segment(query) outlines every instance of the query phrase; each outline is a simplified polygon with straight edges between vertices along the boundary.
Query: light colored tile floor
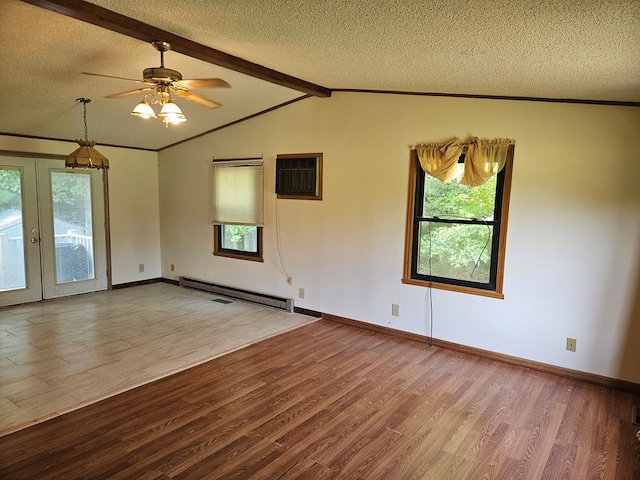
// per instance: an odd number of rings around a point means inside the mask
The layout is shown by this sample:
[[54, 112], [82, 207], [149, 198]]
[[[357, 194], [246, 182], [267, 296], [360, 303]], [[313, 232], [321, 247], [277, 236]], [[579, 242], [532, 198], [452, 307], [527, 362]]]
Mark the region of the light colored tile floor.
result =
[[198, 364], [257, 341], [315, 320], [314, 318], [236, 300], [227, 305], [211, 301], [220, 296], [161, 283], [130, 288], [69, 297], [13, 307], [0, 308], [0, 436]]

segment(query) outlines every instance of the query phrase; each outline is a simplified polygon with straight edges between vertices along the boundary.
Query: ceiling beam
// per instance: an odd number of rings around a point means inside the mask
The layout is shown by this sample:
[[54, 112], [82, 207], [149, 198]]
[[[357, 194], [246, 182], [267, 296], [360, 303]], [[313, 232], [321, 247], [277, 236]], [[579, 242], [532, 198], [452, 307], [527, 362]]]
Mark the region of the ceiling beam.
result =
[[187, 39], [150, 25], [99, 6], [82, 0], [22, 0], [23, 2], [38, 6], [73, 18], [105, 28], [112, 31], [147, 42], [158, 40], [169, 42], [173, 51], [234, 71], [311, 95], [321, 97], [331, 97], [331, 89], [314, 84], [206, 46]]

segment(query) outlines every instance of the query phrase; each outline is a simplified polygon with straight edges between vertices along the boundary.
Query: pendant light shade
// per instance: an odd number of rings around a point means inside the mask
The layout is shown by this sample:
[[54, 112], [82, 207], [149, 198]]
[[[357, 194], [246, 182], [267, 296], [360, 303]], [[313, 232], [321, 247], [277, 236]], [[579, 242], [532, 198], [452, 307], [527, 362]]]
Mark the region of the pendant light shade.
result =
[[102, 168], [109, 169], [109, 160], [94, 148], [95, 141], [76, 140], [80, 147], [66, 157], [65, 166], [67, 168], [91, 168], [100, 169]]
[[65, 168], [80, 168], [109, 169], [109, 160], [94, 148], [96, 141], [88, 141], [86, 113], [86, 104], [92, 101], [86, 98], [78, 98], [77, 101], [83, 103], [84, 111], [84, 116], [85, 140], [76, 140], [80, 148], [78, 148], [66, 157], [65, 164]]

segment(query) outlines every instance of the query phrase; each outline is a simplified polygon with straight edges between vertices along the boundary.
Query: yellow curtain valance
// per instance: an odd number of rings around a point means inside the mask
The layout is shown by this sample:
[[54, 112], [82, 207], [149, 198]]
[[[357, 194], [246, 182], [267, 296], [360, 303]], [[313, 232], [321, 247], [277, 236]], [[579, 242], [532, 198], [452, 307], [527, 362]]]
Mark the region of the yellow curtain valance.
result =
[[467, 142], [461, 142], [459, 138], [455, 137], [446, 142], [422, 144], [414, 146], [422, 169], [430, 175], [444, 182], [449, 182], [455, 173], [458, 159], [466, 148], [466, 153], [464, 165], [464, 173], [460, 183], [473, 187], [484, 184], [490, 177], [498, 173], [504, 166], [506, 161], [508, 148], [514, 143], [512, 140], [503, 138], [487, 140], [474, 137]]
[[453, 176], [455, 172], [458, 159], [462, 152], [464, 147], [456, 137], [444, 143], [432, 143], [415, 146], [422, 169], [430, 175], [444, 182], [448, 182]]

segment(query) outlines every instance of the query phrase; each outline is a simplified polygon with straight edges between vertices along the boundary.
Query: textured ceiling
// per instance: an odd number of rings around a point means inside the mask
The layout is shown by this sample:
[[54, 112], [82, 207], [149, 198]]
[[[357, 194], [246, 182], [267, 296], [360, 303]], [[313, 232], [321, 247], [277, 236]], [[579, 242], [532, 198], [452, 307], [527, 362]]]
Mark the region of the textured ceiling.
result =
[[[640, 0], [475, 1], [435, 1], [399, 0], [355, 2], [340, 0], [163, 0], [93, 0], [98, 5], [241, 58], [323, 86], [336, 89], [360, 89], [640, 102]], [[220, 77], [232, 84], [233, 89], [198, 91], [225, 105], [217, 111], [179, 102], [190, 121], [177, 128], [164, 129], [159, 121], [145, 122], [127, 115], [138, 99], [134, 97], [108, 101], [101, 96], [137, 87], [127, 82], [80, 75], [81, 70], [140, 79], [142, 68], [158, 65], [158, 54], [148, 44], [15, 0], [1, 0], [0, 9], [2, 50], [0, 56], [5, 76], [0, 97], [0, 132], [59, 138], [75, 138], [82, 132], [75, 97], [90, 96], [95, 101], [89, 106], [90, 136], [103, 143], [159, 148], [298, 97], [301, 93], [170, 52], [164, 60], [167, 66], [181, 71], [186, 78]]]
[[183, 125], [166, 127], [160, 120], [142, 120], [128, 114], [142, 98], [142, 94], [116, 99], [104, 99], [105, 95], [136, 89], [142, 86], [134, 82], [83, 75], [79, 72], [90, 72], [142, 80], [143, 68], [156, 67], [160, 64], [159, 54], [150, 44], [37, 7], [12, 0], [0, 0], [0, 56], [4, 77], [0, 91], [0, 133], [6, 133], [72, 140], [83, 137], [82, 105], [74, 100], [81, 96], [93, 100], [87, 107], [89, 137], [99, 143], [143, 148], [158, 149], [299, 97], [302, 93], [231, 71], [170, 51], [165, 54], [165, 66], [180, 71], [185, 78], [224, 78], [233, 88], [194, 90], [224, 105], [217, 109], [207, 109], [178, 98], [176, 100], [188, 119]]

